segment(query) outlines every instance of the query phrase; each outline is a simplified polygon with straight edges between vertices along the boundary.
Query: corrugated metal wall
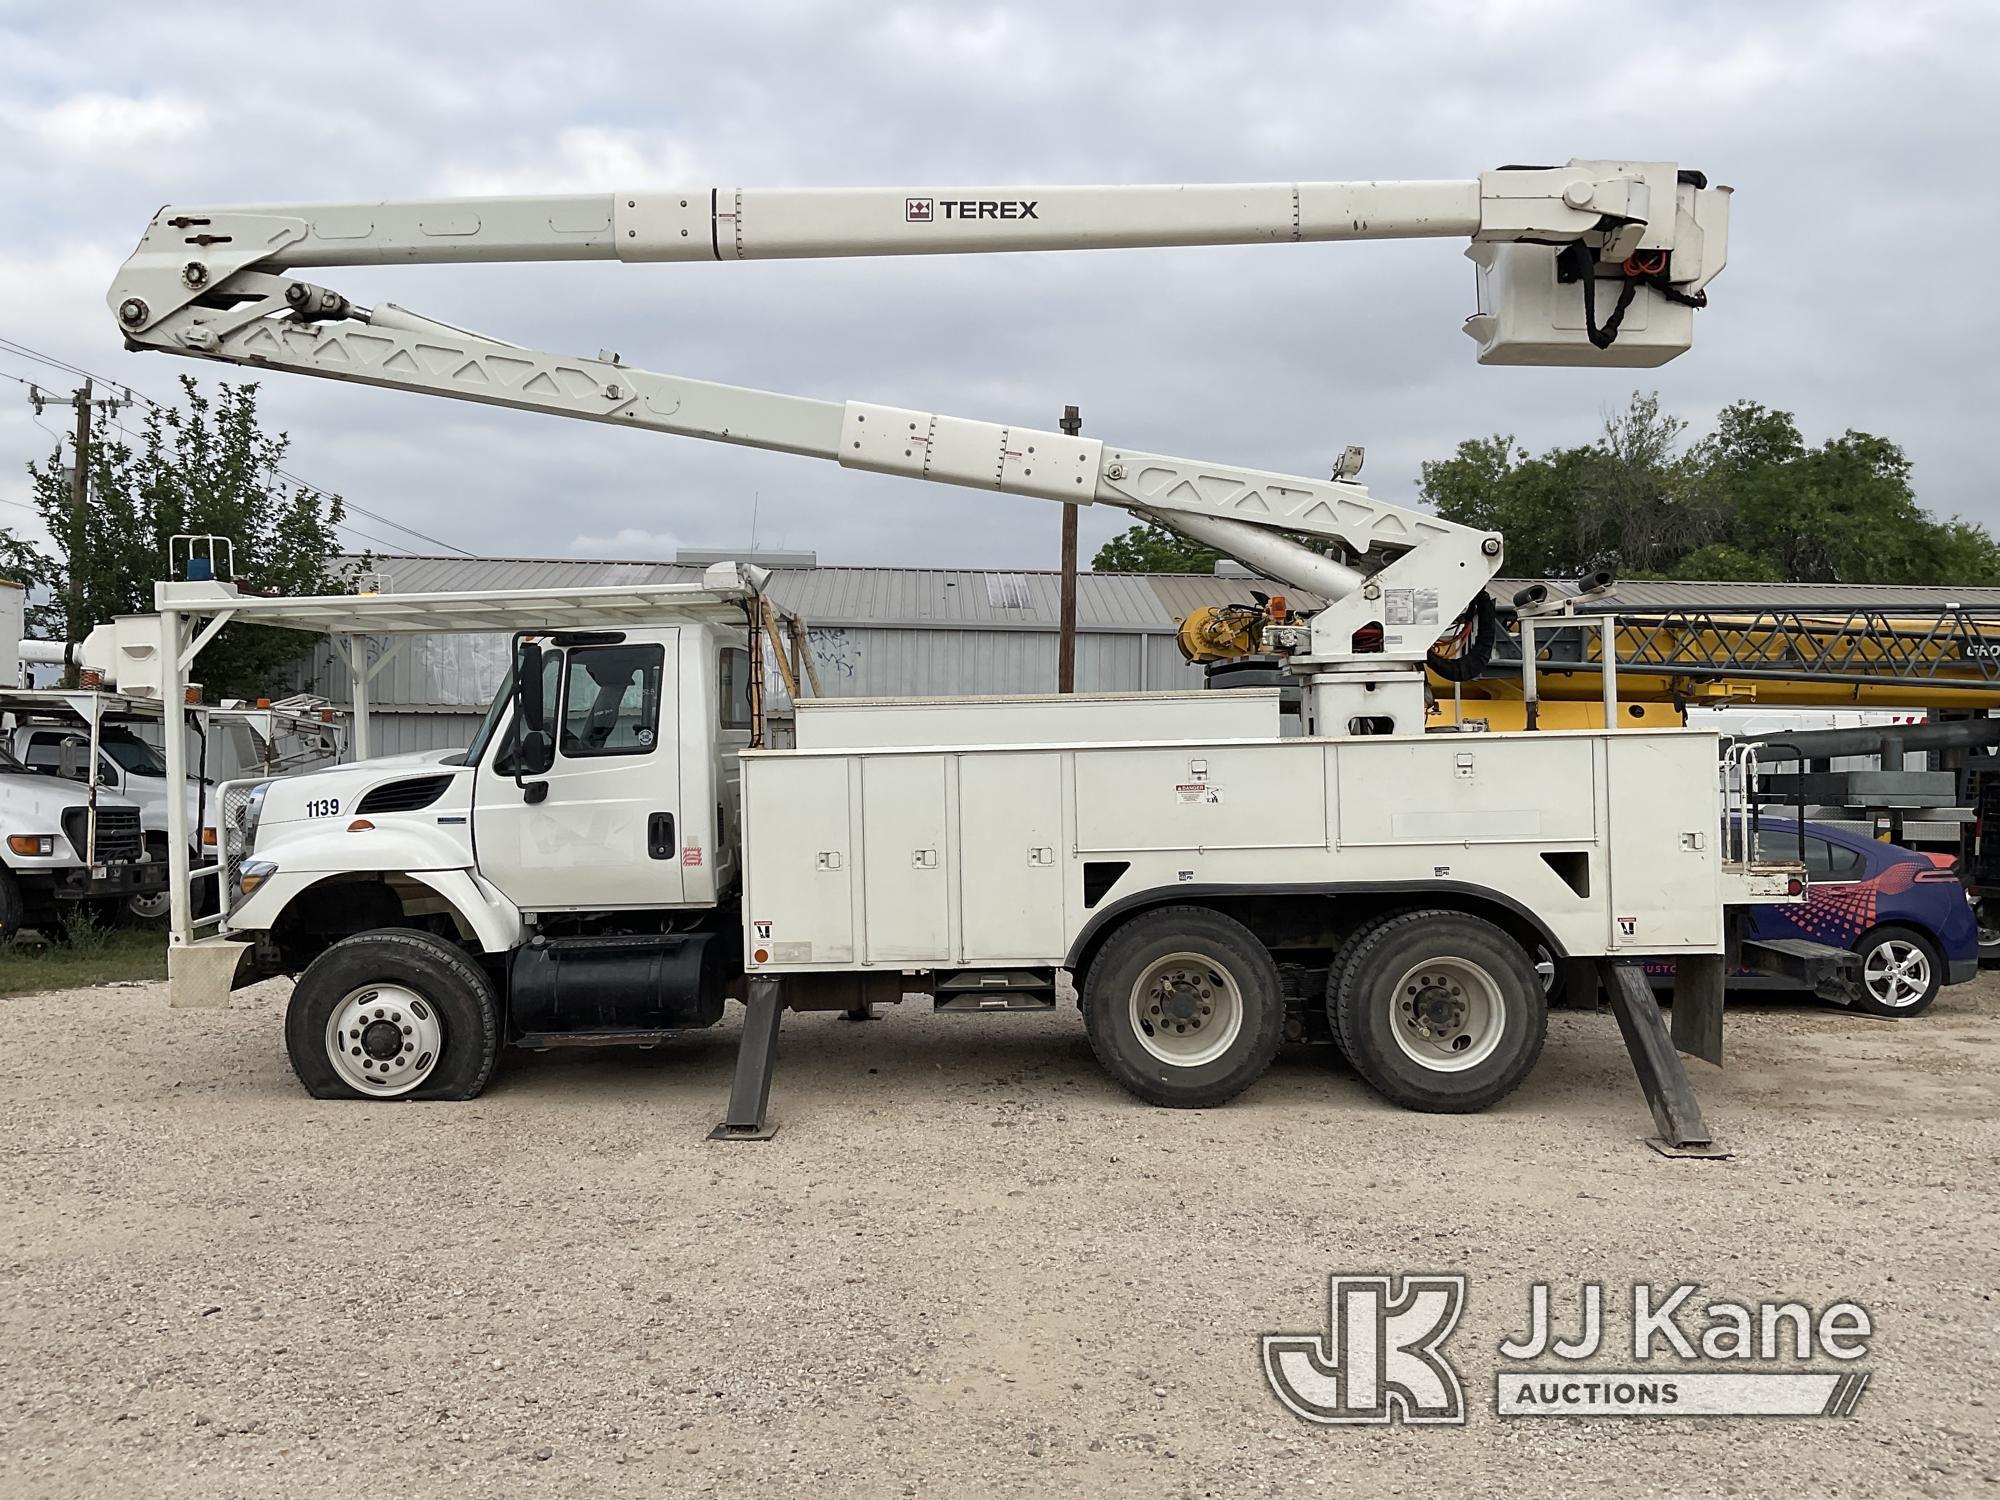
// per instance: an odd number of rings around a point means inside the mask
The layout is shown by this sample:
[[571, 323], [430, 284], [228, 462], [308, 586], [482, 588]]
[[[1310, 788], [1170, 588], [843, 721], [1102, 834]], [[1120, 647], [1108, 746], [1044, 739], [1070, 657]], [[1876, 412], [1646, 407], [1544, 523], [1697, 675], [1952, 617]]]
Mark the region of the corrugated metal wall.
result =
[[[1056, 687], [1058, 634], [1029, 629], [992, 630], [896, 626], [811, 626], [808, 636], [827, 696], [911, 696], [1046, 692]], [[482, 635], [412, 637], [381, 669], [371, 685], [371, 732], [376, 755], [463, 747], [477, 730], [481, 713], [506, 673], [508, 638]], [[1078, 634], [1077, 685], [1081, 691], [1133, 691], [1200, 687], [1202, 675], [1182, 661], [1172, 635], [1099, 630]], [[292, 687], [343, 703], [351, 702], [349, 670], [324, 642], [298, 667]], [[390, 642], [378, 637], [368, 642], [369, 660], [378, 661]]]

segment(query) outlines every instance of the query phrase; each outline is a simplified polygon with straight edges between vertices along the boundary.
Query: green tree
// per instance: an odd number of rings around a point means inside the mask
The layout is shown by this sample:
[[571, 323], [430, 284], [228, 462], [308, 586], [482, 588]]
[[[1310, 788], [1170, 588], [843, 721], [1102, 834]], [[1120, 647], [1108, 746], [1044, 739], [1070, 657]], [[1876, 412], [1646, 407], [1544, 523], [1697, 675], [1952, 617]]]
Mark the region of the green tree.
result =
[[1100, 547], [1092, 560], [1091, 569], [1098, 572], [1180, 573], [1211, 573], [1223, 554], [1167, 528], [1148, 522], [1136, 524]]
[[2000, 581], [2000, 546], [1982, 527], [1955, 517], [1941, 520], [1921, 509], [1911, 483], [1909, 461], [1897, 444], [1853, 430], [1815, 446], [1807, 445], [1792, 415], [1743, 400], [1722, 409], [1712, 432], [1691, 440], [1685, 422], [1662, 412], [1656, 395], [1635, 394], [1626, 409], [1609, 417], [1595, 442], [1533, 455], [1505, 435], [1462, 441], [1451, 457], [1423, 465], [1422, 494], [1445, 518], [1506, 535], [1509, 572], [1519, 576], [1562, 576], [1605, 565], [1624, 575], [1726, 580], [1977, 584]]
[[[1132, 526], [1099, 548], [1092, 561], [1093, 572], [1187, 573], [1212, 573], [1217, 563], [1227, 555], [1163, 526], [1148, 522]], [[1279, 534], [1318, 554], [1347, 559], [1344, 550], [1332, 539], [1291, 533]]]
[[[79, 543], [48, 564], [41, 578], [55, 593], [44, 626], [73, 641], [115, 615], [152, 611], [154, 582], [166, 575], [171, 538], [186, 534], [225, 536], [232, 544], [236, 579], [246, 587], [293, 595], [336, 591], [343, 583], [334, 563], [340, 548], [335, 529], [346, 513], [341, 499], [289, 480], [277, 472], [290, 444], [287, 435], [266, 433], [257, 420], [257, 386], [220, 384], [213, 398], [202, 394], [193, 378], [181, 377], [186, 407], [149, 407], [130, 437], [104, 413], [94, 415], [89, 480]], [[305, 639], [292, 631], [231, 625], [202, 654], [198, 674], [211, 696], [255, 696], [276, 686], [278, 670], [301, 652]], [[29, 464], [34, 502], [59, 545], [72, 535], [70, 482], [60, 451], [45, 465]]]

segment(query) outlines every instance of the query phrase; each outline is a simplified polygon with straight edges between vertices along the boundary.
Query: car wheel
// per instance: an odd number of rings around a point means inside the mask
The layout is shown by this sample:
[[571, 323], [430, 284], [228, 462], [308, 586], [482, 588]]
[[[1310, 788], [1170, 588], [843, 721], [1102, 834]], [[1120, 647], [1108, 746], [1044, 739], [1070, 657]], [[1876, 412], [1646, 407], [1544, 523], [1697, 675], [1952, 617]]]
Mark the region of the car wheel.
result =
[[286, 1016], [286, 1046], [296, 1075], [314, 1098], [472, 1099], [484, 1088], [496, 1064], [500, 1012], [490, 979], [459, 947], [424, 931], [391, 928], [369, 931], [338, 941], [312, 961], [295, 985]]
[[1229, 1101], [1263, 1074], [1277, 1054], [1282, 1036], [1284, 1003], [1275, 963], [1254, 933], [1231, 918], [1202, 907], [1168, 907], [1134, 917], [1108, 939], [1091, 964], [1083, 984], [1082, 1007], [1091, 1046], [1106, 1072], [1142, 1100], [1170, 1108], [1209, 1108]]
[[1978, 928], [1978, 957], [1982, 966], [2000, 965], [2000, 901], [1996, 901], [1990, 910], [1987, 900], [1983, 898], [1974, 905], [1974, 913]]
[[1942, 985], [1945, 964], [1933, 940], [1911, 928], [1883, 927], [1866, 934], [1852, 949], [1861, 959], [1861, 995], [1854, 1007], [1871, 1015], [1900, 1019], [1921, 1014], [1931, 1006]]

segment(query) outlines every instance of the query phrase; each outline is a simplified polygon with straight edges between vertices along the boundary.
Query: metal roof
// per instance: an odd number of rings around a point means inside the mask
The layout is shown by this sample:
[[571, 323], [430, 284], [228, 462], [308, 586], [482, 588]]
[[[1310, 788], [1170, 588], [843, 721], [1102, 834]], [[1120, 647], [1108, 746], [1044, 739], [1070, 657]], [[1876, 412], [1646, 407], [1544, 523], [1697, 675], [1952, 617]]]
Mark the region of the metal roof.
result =
[[[823, 566], [773, 569], [766, 590], [777, 605], [815, 625], [1055, 630], [1059, 622], [1060, 577], [1053, 571]], [[702, 568], [665, 562], [376, 555], [371, 564], [392, 592], [482, 592], [518, 588], [583, 588], [612, 584], [669, 584], [699, 582]], [[1171, 633], [1189, 610], [1200, 605], [1248, 601], [1259, 580], [1195, 575], [1080, 573], [1077, 582], [1079, 630]]]
[[706, 589], [698, 583], [597, 587], [379, 593], [302, 597], [238, 595], [218, 584], [158, 584], [156, 606], [201, 615], [227, 615], [233, 620], [325, 634], [371, 635], [472, 633], [501, 634], [523, 629], [565, 630], [627, 628], [684, 620], [742, 623], [741, 593]]

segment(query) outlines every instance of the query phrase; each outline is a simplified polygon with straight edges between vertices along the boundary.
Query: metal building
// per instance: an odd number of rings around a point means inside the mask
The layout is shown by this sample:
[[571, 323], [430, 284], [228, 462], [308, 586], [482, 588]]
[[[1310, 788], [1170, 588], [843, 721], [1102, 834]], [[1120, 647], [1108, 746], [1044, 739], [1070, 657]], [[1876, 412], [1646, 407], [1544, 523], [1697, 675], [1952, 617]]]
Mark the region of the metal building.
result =
[[[824, 690], [835, 697], [1047, 692], [1057, 687], [1059, 577], [1051, 572], [820, 566], [773, 567], [769, 591], [777, 606], [804, 619]], [[1200, 687], [1203, 674], [1183, 662], [1173, 639], [1179, 620], [1198, 605], [1247, 601], [1258, 580], [1243, 577], [1084, 573], [1078, 579], [1077, 689], [1084, 692]], [[370, 696], [372, 749], [377, 754], [463, 746], [507, 669], [508, 643], [504, 636], [412, 637], [372, 681]], [[472, 592], [503, 588], [555, 588], [700, 581], [697, 562], [625, 562], [395, 555], [374, 557], [369, 566], [396, 592]], [[324, 644], [302, 666], [294, 686], [350, 703], [349, 670]], [[380, 657], [386, 641], [369, 642], [371, 660]]]

